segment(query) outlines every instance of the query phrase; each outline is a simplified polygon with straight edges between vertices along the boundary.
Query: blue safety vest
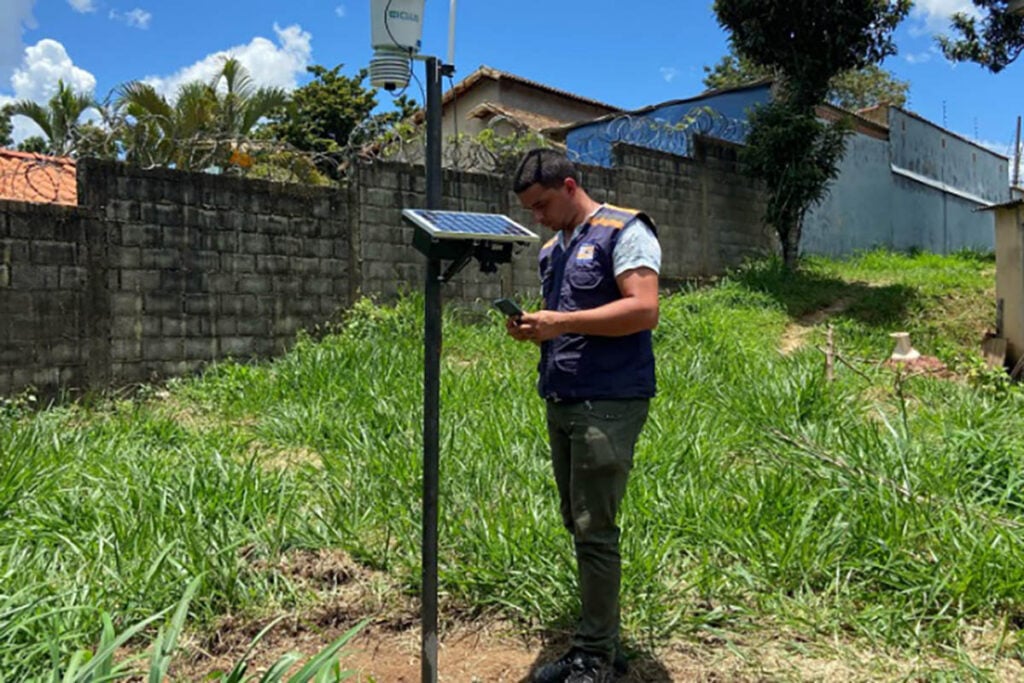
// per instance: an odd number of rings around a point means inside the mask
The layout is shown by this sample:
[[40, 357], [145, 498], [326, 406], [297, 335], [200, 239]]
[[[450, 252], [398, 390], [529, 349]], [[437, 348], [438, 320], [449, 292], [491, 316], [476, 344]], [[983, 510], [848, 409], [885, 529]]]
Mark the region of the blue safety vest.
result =
[[[558, 401], [573, 401], [607, 399], [650, 398], [656, 393], [655, 367], [650, 330], [620, 337], [573, 334], [566, 334], [542, 343], [538, 388], [542, 398]], [[567, 248], [563, 249], [557, 235], [542, 247], [538, 258], [545, 308], [549, 310], [570, 311], [591, 309], [621, 298], [613, 268], [613, 251], [624, 226], [639, 216], [655, 231], [654, 223], [643, 213], [604, 204], [586, 223]]]

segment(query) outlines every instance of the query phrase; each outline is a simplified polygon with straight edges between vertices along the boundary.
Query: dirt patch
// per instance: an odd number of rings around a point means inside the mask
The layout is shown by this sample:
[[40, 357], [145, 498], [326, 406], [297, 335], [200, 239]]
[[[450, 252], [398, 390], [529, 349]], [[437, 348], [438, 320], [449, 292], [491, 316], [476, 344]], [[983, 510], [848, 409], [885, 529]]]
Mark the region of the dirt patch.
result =
[[[247, 675], [259, 675], [289, 651], [302, 655], [299, 666], [367, 617], [370, 623], [340, 652], [341, 667], [355, 673], [350, 680], [359, 683], [415, 683], [421, 680], [419, 617], [415, 598], [401, 592], [385, 574], [364, 568], [340, 551], [295, 552], [277, 563], [261, 565], [263, 571], [278, 572], [323, 598], [315, 605], [278, 618], [248, 619], [226, 616], [209, 632], [185, 640], [169, 680], [180, 683], [207, 680], [211, 674], [230, 670], [265, 626], [276, 623], [253, 650]], [[903, 659], [898, 654], [859, 648], [856, 643], [813, 636], [767, 624], [753, 633], [735, 634], [698, 631], [671, 643], [652, 646], [628, 645], [631, 672], [620, 683], [669, 683], [674, 681], [756, 683], [775, 681], [834, 681], [925, 680], [936, 672], [956, 670], [950, 662], [936, 658]], [[559, 655], [567, 646], [565, 634], [531, 635], [493, 616], [462, 616], [455, 608], [442, 604], [438, 660], [438, 683], [526, 683], [533, 667]], [[964, 644], [974, 664], [991, 670], [993, 681], [1024, 681], [1024, 667], [1016, 660], [992, 657], [1000, 627], [988, 625], [969, 630], [974, 636]]]
[[815, 327], [820, 325], [831, 317], [846, 310], [853, 301], [852, 297], [841, 297], [827, 306], [802, 316], [790, 324], [783, 333], [779, 346], [779, 351], [784, 355], [789, 355], [805, 345], [807, 337]]
[[254, 438], [248, 445], [245, 451], [245, 460], [254, 459], [262, 465], [266, 470], [285, 470], [296, 466], [307, 465], [319, 467], [323, 464], [321, 453], [310, 448], [294, 446], [284, 448], [267, 444]]
[[895, 371], [900, 371], [905, 378], [920, 376], [927, 376], [948, 379], [954, 379], [958, 376], [936, 357], [923, 355], [911, 360], [886, 360], [884, 365]]
[[[866, 683], [887, 680], [926, 680], [935, 673], [956, 671], [951, 662], [921, 657], [910, 661], [889, 654], [806, 642], [798, 636], [787, 638], [776, 635], [728, 639], [696, 636], [693, 641], [672, 643], [653, 652], [632, 653], [630, 671], [619, 683], [669, 683], [679, 681], [710, 683], [762, 683], [778, 681], [846, 681]], [[438, 652], [438, 683], [526, 683], [534, 666], [560, 653], [563, 643], [556, 646], [516, 635], [514, 631], [498, 622], [454, 625], [442, 631]], [[370, 625], [341, 652], [341, 666], [355, 674], [350, 680], [360, 683], [415, 683], [421, 680], [419, 628], [414, 627], [398, 632]], [[287, 651], [301, 652], [306, 660], [341, 634], [349, 624], [317, 631], [283, 632], [255, 652], [250, 673], [261, 672]], [[197, 658], [175, 671], [174, 681], [197, 681], [234, 663], [229, 655], [218, 658]], [[993, 661], [982, 655], [975, 663], [990, 670], [993, 680], [1006, 682], [1024, 680], [1024, 671], [1019, 662], [1008, 660]]]

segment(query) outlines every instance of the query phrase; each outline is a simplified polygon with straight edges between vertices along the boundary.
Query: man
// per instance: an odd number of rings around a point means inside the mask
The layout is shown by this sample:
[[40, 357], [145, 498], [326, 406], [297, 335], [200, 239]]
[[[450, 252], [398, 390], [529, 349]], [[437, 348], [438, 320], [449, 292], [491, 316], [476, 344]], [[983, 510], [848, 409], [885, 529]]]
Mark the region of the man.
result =
[[582, 189], [577, 169], [563, 154], [550, 149], [535, 149], [525, 154], [514, 176], [514, 190], [523, 206], [532, 212], [534, 220], [557, 233], [541, 248], [539, 261], [544, 309], [506, 320], [507, 332], [516, 340], [541, 344], [538, 389], [546, 404], [551, 454], [563, 522], [574, 538], [581, 602], [581, 616], [568, 653], [538, 669], [532, 679], [537, 683], [599, 683], [625, 672], [626, 662], [619, 651], [620, 533], [616, 518], [632, 466], [634, 446], [647, 416], [649, 400], [655, 393], [655, 369], [650, 332], [658, 323], [658, 276], [661, 254], [653, 222], [643, 213], [596, 202]]

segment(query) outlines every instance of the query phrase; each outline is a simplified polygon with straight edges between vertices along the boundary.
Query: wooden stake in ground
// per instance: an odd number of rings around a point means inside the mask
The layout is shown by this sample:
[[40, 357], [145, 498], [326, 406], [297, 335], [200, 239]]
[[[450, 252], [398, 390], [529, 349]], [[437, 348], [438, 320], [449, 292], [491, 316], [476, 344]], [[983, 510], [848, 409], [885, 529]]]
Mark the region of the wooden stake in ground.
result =
[[827, 327], [826, 338], [825, 363], [825, 368], [826, 380], [831, 383], [834, 379], [834, 357], [835, 359], [834, 348], [833, 327], [830, 323]]

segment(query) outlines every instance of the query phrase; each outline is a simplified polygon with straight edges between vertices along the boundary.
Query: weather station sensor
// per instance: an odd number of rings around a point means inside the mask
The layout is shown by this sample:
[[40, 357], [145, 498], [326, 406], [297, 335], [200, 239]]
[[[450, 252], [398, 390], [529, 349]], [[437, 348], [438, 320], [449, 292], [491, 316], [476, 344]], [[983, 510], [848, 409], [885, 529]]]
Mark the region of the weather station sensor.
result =
[[374, 51], [369, 67], [371, 86], [391, 91], [404, 89], [410, 81], [412, 59], [420, 52], [425, 0], [371, 0], [371, 45]]
[[391, 91], [404, 89], [410, 80], [413, 61], [422, 61], [425, 66], [425, 208], [404, 208], [402, 217], [414, 226], [412, 243], [426, 258], [424, 297], [423, 446], [421, 574], [421, 683], [438, 683], [438, 571], [440, 366], [442, 338], [442, 285], [475, 258], [484, 273], [496, 273], [498, 264], [511, 262], [515, 249], [540, 241], [536, 234], [502, 214], [442, 211], [442, 78], [454, 74], [454, 56], [456, 0], [450, 0], [447, 64], [433, 56], [420, 56], [425, 0], [370, 0], [373, 57], [369, 69], [371, 86]]

